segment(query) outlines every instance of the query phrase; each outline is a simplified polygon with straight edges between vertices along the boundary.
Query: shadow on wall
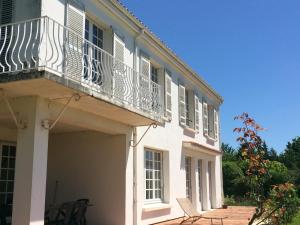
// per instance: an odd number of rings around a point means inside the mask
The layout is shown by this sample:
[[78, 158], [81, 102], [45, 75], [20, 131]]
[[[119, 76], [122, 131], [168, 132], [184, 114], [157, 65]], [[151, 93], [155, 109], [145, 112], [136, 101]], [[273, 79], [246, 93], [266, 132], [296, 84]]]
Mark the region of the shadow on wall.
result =
[[154, 211], [144, 212], [142, 214], [141, 219], [143, 220], [151, 218], [159, 217], [167, 215], [169, 215], [171, 211], [171, 209], [169, 208], [165, 209], [159, 209]]

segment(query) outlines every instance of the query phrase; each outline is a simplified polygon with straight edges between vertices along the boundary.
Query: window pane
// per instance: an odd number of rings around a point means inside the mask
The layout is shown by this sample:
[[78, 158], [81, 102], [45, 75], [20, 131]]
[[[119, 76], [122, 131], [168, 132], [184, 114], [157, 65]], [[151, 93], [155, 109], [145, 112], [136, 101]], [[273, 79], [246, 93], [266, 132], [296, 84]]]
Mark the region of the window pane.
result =
[[8, 178], [6, 179], [10, 180], [14, 180], [14, 175], [15, 171], [11, 169], [9, 170], [8, 171]]
[[7, 181], [7, 192], [13, 192], [14, 184], [14, 182], [13, 181], [9, 181], [8, 183]]
[[10, 157], [15, 157], [16, 155], [16, 146], [10, 146]]
[[6, 195], [2, 193], [0, 193], [0, 204], [6, 204]]
[[12, 204], [13, 198], [13, 194], [7, 194], [6, 204]]
[[3, 157], [2, 160], [1, 167], [4, 168], [8, 168], [8, 158], [7, 157]]
[[1, 172], [0, 180], [7, 180], [8, 178], [8, 174], [7, 176], [8, 170], [4, 169], [2, 169]]
[[5, 145], [3, 147], [2, 156], [8, 156], [9, 154], [9, 146]]
[[0, 192], [6, 192], [6, 182], [4, 181], [0, 181]]
[[155, 198], [158, 198], [156, 199], [161, 198], [161, 191], [160, 190], [156, 190], [155, 193]]

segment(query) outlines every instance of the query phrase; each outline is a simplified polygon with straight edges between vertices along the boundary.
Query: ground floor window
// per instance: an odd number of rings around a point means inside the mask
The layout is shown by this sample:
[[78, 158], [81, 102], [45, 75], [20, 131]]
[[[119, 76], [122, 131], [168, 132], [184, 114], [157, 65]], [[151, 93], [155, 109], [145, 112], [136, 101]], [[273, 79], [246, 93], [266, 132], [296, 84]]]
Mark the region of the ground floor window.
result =
[[202, 160], [198, 160], [198, 178], [199, 188], [198, 186], [199, 192], [199, 200], [201, 203], [202, 205], [203, 194], [202, 196], [203, 191], [202, 193], [202, 186], [203, 188], [202, 183]]
[[162, 202], [163, 200], [163, 165], [162, 166], [163, 158], [163, 153], [159, 151], [149, 150], [151, 149], [146, 149], [145, 152], [145, 196], [146, 202], [150, 203], [155, 202]]
[[7, 214], [8, 217], [12, 215], [13, 192], [14, 188], [15, 165], [16, 155], [16, 146], [13, 144], [0, 144], [1, 148], [0, 149], [0, 205], [5, 205], [7, 209]]
[[192, 188], [191, 171], [191, 157], [186, 156], [185, 159], [185, 163], [186, 179], [186, 197], [190, 199], [192, 202]]

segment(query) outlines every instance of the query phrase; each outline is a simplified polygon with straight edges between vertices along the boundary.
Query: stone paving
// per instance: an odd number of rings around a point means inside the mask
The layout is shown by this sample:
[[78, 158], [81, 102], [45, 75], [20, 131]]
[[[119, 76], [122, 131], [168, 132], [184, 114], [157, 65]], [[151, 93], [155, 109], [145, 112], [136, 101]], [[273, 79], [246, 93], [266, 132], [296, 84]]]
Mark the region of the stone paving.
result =
[[[249, 220], [255, 212], [255, 208], [253, 207], [231, 206], [230, 206], [226, 209], [218, 209], [204, 213], [203, 216], [210, 217], [227, 217], [227, 218], [223, 220], [223, 224], [226, 225], [247, 225]], [[168, 221], [161, 223], [155, 225], [179, 225], [183, 218], [179, 218], [179, 219]], [[194, 223], [192, 224], [194, 225], [211, 225], [211, 221], [207, 219], [201, 219]], [[213, 220], [213, 225], [221, 225], [221, 221], [219, 220]], [[191, 222], [185, 222], [182, 224], [191, 224]]]

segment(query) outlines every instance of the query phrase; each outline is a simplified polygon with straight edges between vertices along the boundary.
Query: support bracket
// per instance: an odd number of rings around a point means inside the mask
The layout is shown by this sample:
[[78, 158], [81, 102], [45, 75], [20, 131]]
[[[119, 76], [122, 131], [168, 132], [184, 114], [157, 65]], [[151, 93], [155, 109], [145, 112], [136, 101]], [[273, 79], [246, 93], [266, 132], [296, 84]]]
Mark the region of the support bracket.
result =
[[130, 140], [130, 147], [136, 147], [141, 141], [144, 137], [151, 127], [151, 125], [154, 129], [157, 128], [157, 124], [155, 123], [151, 123], [141, 137], [137, 142], [138, 143], [134, 144], [134, 140]]

